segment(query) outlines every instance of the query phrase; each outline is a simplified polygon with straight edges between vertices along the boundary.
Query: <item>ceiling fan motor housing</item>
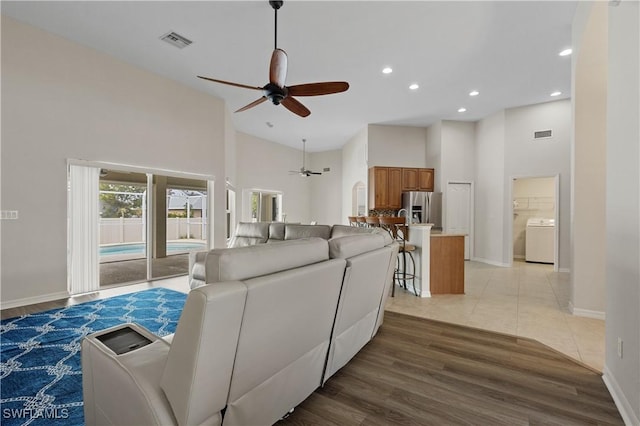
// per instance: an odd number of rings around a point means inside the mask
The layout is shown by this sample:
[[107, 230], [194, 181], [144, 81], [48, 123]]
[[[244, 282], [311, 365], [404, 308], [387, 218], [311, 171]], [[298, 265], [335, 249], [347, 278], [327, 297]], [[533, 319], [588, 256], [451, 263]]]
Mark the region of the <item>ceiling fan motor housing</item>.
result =
[[279, 105], [283, 99], [288, 95], [286, 87], [282, 88], [277, 85], [272, 83], [269, 83], [263, 87], [264, 96], [268, 99], [275, 105]]

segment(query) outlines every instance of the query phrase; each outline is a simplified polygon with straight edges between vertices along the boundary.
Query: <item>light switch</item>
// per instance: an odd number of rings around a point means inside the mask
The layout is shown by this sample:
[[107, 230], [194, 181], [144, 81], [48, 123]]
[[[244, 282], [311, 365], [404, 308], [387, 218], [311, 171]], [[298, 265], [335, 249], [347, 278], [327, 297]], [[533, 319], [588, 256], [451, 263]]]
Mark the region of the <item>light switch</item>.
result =
[[4, 210], [0, 212], [0, 219], [5, 220], [17, 220], [18, 218], [18, 211], [14, 211]]

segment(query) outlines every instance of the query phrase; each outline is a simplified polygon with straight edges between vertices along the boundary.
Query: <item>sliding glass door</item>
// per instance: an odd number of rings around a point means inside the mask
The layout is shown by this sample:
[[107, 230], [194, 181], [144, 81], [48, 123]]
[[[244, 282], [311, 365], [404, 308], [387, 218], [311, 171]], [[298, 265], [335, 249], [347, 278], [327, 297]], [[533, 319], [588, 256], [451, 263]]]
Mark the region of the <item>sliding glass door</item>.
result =
[[213, 187], [212, 181], [140, 172], [132, 168], [104, 168], [92, 163], [86, 165], [69, 162], [69, 235], [68, 242], [69, 252], [68, 273], [70, 294], [78, 294], [97, 290], [101, 287], [131, 283], [188, 274], [188, 256], [191, 251], [207, 249], [211, 233], [208, 220], [210, 208], [209, 187]]
[[145, 281], [147, 276], [147, 175], [143, 173], [122, 172], [110, 169], [101, 169], [100, 174], [99, 194], [100, 206], [100, 245], [99, 249], [100, 257], [100, 285], [105, 286], [130, 282]]
[[155, 236], [152, 257], [151, 278], [155, 279], [188, 273], [188, 253], [192, 251], [198, 251], [207, 249], [208, 221], [208, 206], [207, 181], [154, 175], [154, 188], [155, 198], [153, 219]]

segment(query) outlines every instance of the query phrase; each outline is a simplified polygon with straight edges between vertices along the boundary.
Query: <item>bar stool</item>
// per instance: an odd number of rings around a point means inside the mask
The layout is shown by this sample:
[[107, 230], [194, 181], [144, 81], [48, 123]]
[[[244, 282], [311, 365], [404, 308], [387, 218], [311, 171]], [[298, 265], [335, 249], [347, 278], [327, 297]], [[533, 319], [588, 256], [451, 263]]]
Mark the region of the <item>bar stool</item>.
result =
[[[398, 254], [398, 262], [394, 275], [394, 281], [397, 280], [399, 285], [407, 290], [407, 281], [412, 281], [414, 295], [419, 296], [415, 286], [415, 261], [413, 256], [413, 252], [416, 248], [414, 245], [407, 243], [409, 229], [403, 217], [387, 217], [381, 216], [379, 219], [380, 226], [386, 229], [394, 239], [398, 242], [400, 246]], [[407, 273], [407, 255], [412, 262], [412, 273]], [[395, 291], [395, 281], [392, 290], [392, 297], [394, 297]]]
[[358, 224], [357, 217], [353, 216], [348, 216], [348, 221], [350, 226], [359, 226]]
[[378, 227], [380, 226], [379, 217], [375, 216], [367, 216], [366, 219], [366, 223], [368, 227]]
[[367, 226], [366, 222], [366, 218], [363, 216], [358, 216], [356, 217], [358, 226], [362, 227], [366, 227]]

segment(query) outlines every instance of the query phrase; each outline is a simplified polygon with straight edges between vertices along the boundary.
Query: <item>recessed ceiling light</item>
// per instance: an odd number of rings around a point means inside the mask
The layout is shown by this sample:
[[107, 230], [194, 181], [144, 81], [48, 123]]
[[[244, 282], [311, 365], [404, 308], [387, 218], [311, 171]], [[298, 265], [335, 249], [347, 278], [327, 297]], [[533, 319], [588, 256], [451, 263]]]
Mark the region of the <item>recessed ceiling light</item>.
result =
[[567, 56], [572, 54], [572, 49], [570, 48], [569, 48], [562, 50], [559, 54], [559, 56]]
[[385, 74], [389, 74], [393, 72], [392, 68], [388, 67], [386, 67], [382, 69], [382, 73]]
[[562, 94], [563, 93], [559, 91], [555, 91], [553, 92], [549, 95], [553, 97], [558, 96]]
[[475, 96], [479, 95], [479, 92], [476, 90], [474, 90], [470, 92], [469, 95], [470, 96]]
[[419, 85], [415, 83], [414, 83], [409, 86], [410, 91], [411, 90], [417, 90], [419, 87]]
[[468, 111], [465, 109], [467, 108], [462, 107], [458, 109], [458, 112], [461, 113]]

